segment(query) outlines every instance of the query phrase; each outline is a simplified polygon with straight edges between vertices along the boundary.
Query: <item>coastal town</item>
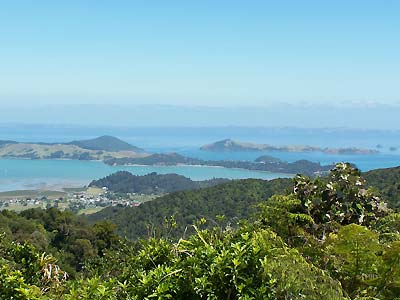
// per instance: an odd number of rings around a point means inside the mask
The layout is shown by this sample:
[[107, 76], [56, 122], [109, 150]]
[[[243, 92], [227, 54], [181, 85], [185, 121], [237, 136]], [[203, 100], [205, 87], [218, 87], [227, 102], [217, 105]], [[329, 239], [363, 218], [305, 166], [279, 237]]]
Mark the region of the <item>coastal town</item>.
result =
[[20, 211], [33, 208], [40, 208], [44, 209], [52, 207], [55, 207], [61, 210], [68, 210], [78, 214], [89, 214], [97, 212], [106, 207], [113, 206], [135, 207], [139, 206], [144, 202], [155, 199], [158, 195], [149, 195], [133, 193], [122, 194], [109, 191], [106, 187], [100, 188], [89, 187], [80, 189], [65, 189], [65, 191], [17, 191], [0, 193], [0, 210], [9, 210]]

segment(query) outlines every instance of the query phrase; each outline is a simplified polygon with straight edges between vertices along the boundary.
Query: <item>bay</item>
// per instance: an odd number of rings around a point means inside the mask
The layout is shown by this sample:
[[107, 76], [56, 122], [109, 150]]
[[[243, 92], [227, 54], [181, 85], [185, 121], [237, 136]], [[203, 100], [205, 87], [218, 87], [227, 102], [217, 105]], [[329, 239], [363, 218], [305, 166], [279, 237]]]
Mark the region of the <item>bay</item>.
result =
[[161, 174], [176, 173], [190, 178], [193, 180], [203, 180], [215, 178], [224, 178], [235, 179], [252, 178], [271, 179], [281, 177], [291, 177], [287, 174], [275, 173], [237, 169], [229, 169], [220, 167], [198, 166], [109, 166], [99, 161], [59, 160], [36, 160], [14, 159], [0, 159], [0, 191], [32, 189], [60, 189], [63, 187], [77, 187], [89, 184], [93, 179], [97, 179], [108, 175], [120, 170], [125, 170], [137, 175], [144, 175], [153, 172]]

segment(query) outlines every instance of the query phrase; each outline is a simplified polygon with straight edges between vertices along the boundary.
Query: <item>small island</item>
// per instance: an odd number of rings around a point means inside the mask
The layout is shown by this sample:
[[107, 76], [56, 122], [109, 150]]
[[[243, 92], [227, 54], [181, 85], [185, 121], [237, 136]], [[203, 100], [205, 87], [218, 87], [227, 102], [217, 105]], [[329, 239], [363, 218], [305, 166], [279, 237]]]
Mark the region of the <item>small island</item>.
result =
[[276, 146], [271, 145], [267, 144], [261, 144], [245, 142], [236, 141], [231, 139], [226, 139], [209, 144], [200, 147], [200, 150], [204, 151], [221, 152], [235, 152], [258, 151], [267, 151], [290, 152], [320, 152], [330, 154], [378, 154], [380, 151], [373, 149], [366, 149], [353, 147], [345, 148], [325, 148], [306, 145], [298, 145]]

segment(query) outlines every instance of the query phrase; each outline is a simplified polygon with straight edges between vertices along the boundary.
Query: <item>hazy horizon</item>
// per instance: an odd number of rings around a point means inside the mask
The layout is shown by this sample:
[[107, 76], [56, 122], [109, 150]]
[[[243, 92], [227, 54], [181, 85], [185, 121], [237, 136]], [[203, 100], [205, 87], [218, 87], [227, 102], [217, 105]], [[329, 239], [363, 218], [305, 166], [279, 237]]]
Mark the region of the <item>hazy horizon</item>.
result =
[[2, 106], [2, 116], [0, 124], [29, 124], [60, 125], [116, 127], [229, 127], [233, 126], [242, 127], [287, 127], [310, 128], [334, 128], [400, 130], [400, 122], [395, 122], [400, 112], [400, 105], [387, 105], [372, 103], [365, 105], [364, 103], [310, 104], [277, 103], [272, 105], [258, 106], [206, 106], [196, 105], [190, 106], [168, 105], [149, 105], [87, 104], [75, 104], [63, 105], [59, 104], [45, 105], [27, 105], [22, 109], [18, 104]]

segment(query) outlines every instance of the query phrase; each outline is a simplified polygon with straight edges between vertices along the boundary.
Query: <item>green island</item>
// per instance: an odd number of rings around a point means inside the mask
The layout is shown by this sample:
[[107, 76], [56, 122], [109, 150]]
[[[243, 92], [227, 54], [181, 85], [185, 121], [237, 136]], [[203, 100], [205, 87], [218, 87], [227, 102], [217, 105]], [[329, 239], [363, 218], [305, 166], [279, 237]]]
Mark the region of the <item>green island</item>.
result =
[[[400, 179], [399, 168], [382, 169], [363, 173], [350, 164], [340, 162], [326, 176], [314, 178], [299, 174], [293, 179], [279, 179], [268, 181], [252, 179], [229, 181], [209, 187], [171, 193], [143, 203], [136, 207], [111, 206], [91, 215], [79, 215], [69, 209], [62, 210], [52, 207], [45, 209], [35, 208], [17, 212], [4, 209], [0, 212], [0, 299], [252, 299], [397, 299], [400, 291], [400, 224], [398, 183]], [[126, 184], [133, 187], [132, 181], [128, 180]]]

